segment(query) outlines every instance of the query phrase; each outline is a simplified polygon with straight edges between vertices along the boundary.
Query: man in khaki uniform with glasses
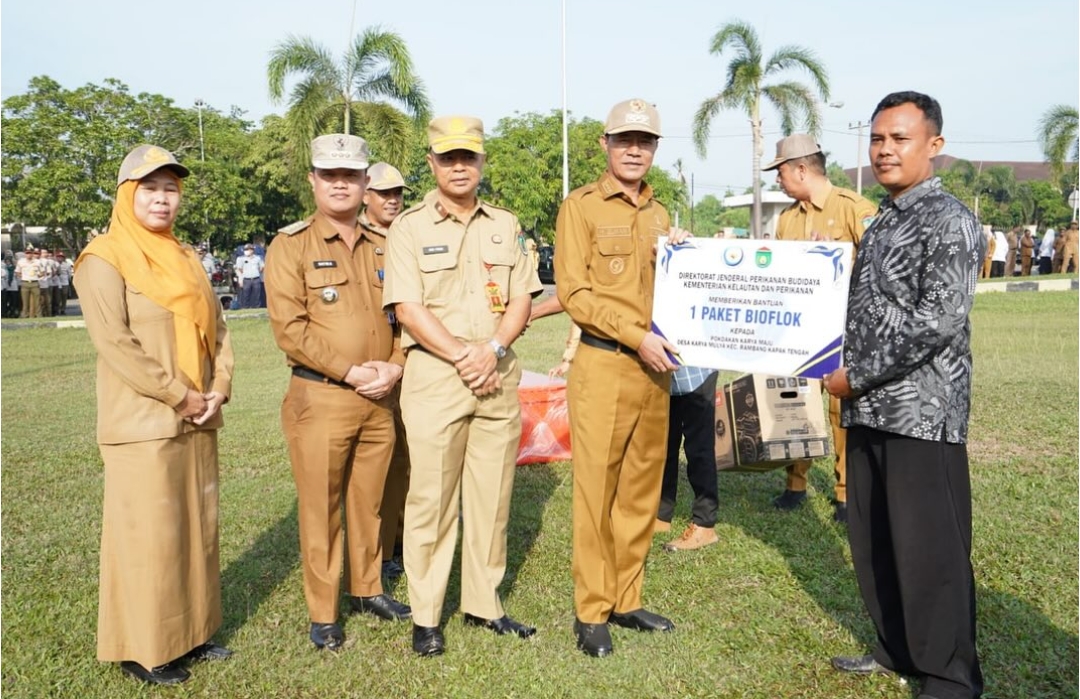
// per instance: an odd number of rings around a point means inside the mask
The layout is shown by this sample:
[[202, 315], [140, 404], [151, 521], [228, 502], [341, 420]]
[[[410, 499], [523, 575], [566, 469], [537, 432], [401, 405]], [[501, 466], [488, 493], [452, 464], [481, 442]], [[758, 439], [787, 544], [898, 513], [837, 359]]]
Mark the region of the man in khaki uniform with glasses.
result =
[[520, 407], [516, 391], [522, 371], [510, 346], [524, 330], [532, 299], [543, 287], [518, 242], [520, 226], [513, 213], [477, 199], [484, 161], [483, 128], [479, 118], [443, 116], [430, 121], [428, 162], [438, 186], [392, 224], [388, 239], [389, 251], [384, 302], [403, 325], [402, 346], [408, 351], [400, 399], [412, 466], [404, 523], [404, 564], [413, 612], [413, 650], [420, 656], [440, 655], [446, 648], [441, 626], [443, 604], [455, 550], [460, 513], [464, 528], [461, 558], [461, 604], [465, 624], [526, 638], [536, 631], [505, 614], [498, 592], [506, 567], [506, 535], [520, 432]]
[[[268, 309], [275, 340], [286, 355], [293, 374], [280, 412], [297, 489], [299, 529], [305, 595], [311, 623], [309, 636], [315, 647], [338, 651], [345, 639], [337, 618], [343, 564], [351, 609], [387, 620], [407, 619], [411, 609], [385, 594], [381, 585], [380, 504], [394, 442], [393, 412], [390, 394], [401, 376], [403, 359], [394, 331], [394, 319], [383, 312], [378, 249], [386, 244], [359, 225], [358, 216], [367, 181], [368, 153], [366, 142], [355, 135], [331, 134], [311, 141], [312, 169], [308, 176], [317, 210], [314, 216], [281, 229], [268, 250], [265, 273]], [[345, 509], [344, 536], [341, 510]]]
[[[850, 242], [853, 246], [852, 262], [864, 232], [876, 214], [877, 207], [855, 192], [832, 185], [826, 175], [826, 159], [812, 135], [794, 134], [777, 142], [776, 157], [762, 171], [776, 170], [778, 184], [785, 193], [796, 201], [781, 213], [776, 230], [777, 240]], [[835, 485], [834, 521], [847, 522], [846, 485], [846, 431], [840, 424], [840, 399], [829, 396], [829, 417], [832, 428], [835, 456]], [[789, 511], [801, 506], [806, 499], [807, 475], [811, 467], [811, 460], [800, 460], [787, 467], [787, 481], [785, 491], [772, 502], [777, 509]]]
[[575, 588], [575, 632], [579, 649], [596, 658], [614, 652], [608, 623], [642, 631], [672, 631], [675, 625], [667, 618], [641, 608], [644, 570], [659, 504], [667, 444], [670, 372], [676, 368], [671, 358], [679, 350], [651, 330], [657, 237], [666, 235], [679, 244], [688, 236], [685, 231], [669, 230], [669, 215], [644, 179], [652, 164], [661, 134], [659, 114], [654, 106], [638, 98], [616, 104], [608, 116], [600, 143], [607, 155], [607, 170], [598, 181], [573, 191], [561, 205], [556, 225], [555, 272], [558, 299], [582, 333], [567, 386], [573, 453], [573, 576]]

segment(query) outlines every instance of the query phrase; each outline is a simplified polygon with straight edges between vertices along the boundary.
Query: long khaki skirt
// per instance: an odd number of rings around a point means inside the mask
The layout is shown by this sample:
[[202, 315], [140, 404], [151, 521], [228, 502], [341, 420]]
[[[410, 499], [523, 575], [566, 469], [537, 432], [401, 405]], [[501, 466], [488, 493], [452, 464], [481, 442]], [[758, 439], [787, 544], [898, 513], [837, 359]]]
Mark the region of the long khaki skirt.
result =
[[100, 565], [98, 660], [109, 662], [131, 660], [150, 668], [167, 663], [210, 639], [221, 623], [218, 535], [218, 456], [216, 430], [194, 431], [174, 438], [119, 445], [100, 445], [105, 471], [104, 504]]

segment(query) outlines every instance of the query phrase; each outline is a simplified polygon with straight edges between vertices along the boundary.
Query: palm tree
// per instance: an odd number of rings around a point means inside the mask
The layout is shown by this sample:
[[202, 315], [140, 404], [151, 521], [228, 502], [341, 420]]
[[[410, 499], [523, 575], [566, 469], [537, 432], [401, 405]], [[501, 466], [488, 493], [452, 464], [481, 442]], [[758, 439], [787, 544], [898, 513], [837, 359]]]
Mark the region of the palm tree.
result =
[[1070, 158], [1075, 161], [1080, 159], [1080, 140], [1078, 140], [1078, 123], [1080, 116], [1076, 108], [1065, 105], [1055, 105], [1044, 114], [1039, 123], [1038, 137], [1045, 156], [1050, 165], [1054, 181], [1060, 179], [1066, 160]]
[[[810, 50], [794, 45], [781, 46], [765, 61], [758, 35], [751, 25], [737, 19], [721, 26], [712, 39], [709, 53], [719, 56], [727, 49], [732, 49], [736, 55], [728, 65], [726, 78], [722, 91], [702, 103], [694, 117], [693, 138], [698, 154], [705, 157], [711, 122], [722, 109], [742, 110], [750, 120], [753, 139], [753, 154], [752, 158], [753, 188], [752, 229], [755, 237], [761, 235], [761, 160], [763, 149], [761, 106], [763, 97], [779, 112], [781, 131], [788, 136], [794, 131], [797, 120], [801, 117], [808, 132], [816, 136], [820, 131], [821, 112], [815, 91], [822, 101], [827, 101], [829, 96], [828, 78], [824, 66]], [[785, 81], [767, 85], [763, 82], [788, 69], [804, 69], [811, 77], [811, 87], [795, 81]]]
[[430, 116], [430, 106], [421, 80], [415, 73], [410, 55], [403, 39], [395, 33], [372, 27], [356, 38], [339, 63], [329, 51], [309, 38], [290, 36], [272, 50], [267, 70], [270, 96], [274, 104], [284, 100], [286, 78], [292, 75], [300, 76], [288, 97], [288, 110], [285, 117], [297, 164], [309, 163], [310, 140], [320, 134], [336, 132], [357, 133], [365, 138], [381, 159], [403, 167], [415, 140], [418, 126], [423, 125]]

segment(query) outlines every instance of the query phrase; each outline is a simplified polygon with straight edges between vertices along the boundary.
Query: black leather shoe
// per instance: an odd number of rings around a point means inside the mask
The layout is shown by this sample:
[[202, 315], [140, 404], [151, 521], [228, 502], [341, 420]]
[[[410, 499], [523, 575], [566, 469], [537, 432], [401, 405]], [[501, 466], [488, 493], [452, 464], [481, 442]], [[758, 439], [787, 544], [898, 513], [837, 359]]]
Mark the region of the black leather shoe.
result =
[[227, 659], [233, 655], [233, 651], [209, 641], [196, 647], [183, 656], [184, 659], [191, 662], [205, 660], [222, 660]]
[[587, 624], [575, 618], [574, 629], [577, 639], [577, 648], [592, 657], [605, 657], [613, 654], [613, 646], [607, 623], [595, 624]]
[[833, 520], [838, 523], [846, 524], [848, 521], [848, 517], [847, 502], [834, 502], [834, 509]]
[[182, 683], [190, 678], [190, 672], [174, 661], [153, 668], [148, 670], [136, 662], [130, 661], [122, 661], [119, 667], [124, 674], [147, 683], [162, 685], [173, 685]]
[[388, 621], [397, 621], [411, 618], [411, 607], [395, 600], [385, 594], [368, 597], [349, 597], [353, 611], [368, 613]]
[[651, 632], [656, 631], [669, 632], [674, 630], [674, 624], [667, 618], [643, 609], [620, 614], [612, 611], [608, 621], [625, 628]]
[[381, 569], [381, 573], [382, 577], [389, 581], [395, 580], [401, 577], [404, 573], [404, 569], [402, 565], [392, 558], [383, 561]]
[[332, 651], [336, 651], [340, 649], [344, 642], [344, 635], [340, 627], [335, 623], [312, 623], [309, 636], [314, 645], [319, 649], [325, 648]]
[[442, 655], [445, 650], [445, 641], [442, 633], [439, 627], [425, 627], [414, 624], [412, 642], [414, 652], [423, 657], [432, 657]]
[[784, 511], [791, 511], [796, 509], [803, 504], [807, 497], [805, 491], [799, 491], [785, 490], [782, 494], [773, 500], [773, 506], [778, 509]]
[[535, 627], [525, 625], [505, 615], [500, 618], [490, 620], [465, 613], [464, 618], [465, 625], [482, 627], [493, 631], [499, 635], [515, 634], [522, 638], [528, 638], [532, 636], [537, 632]]
[[876, 661], [872, 655], [865, 655], [863, 656], [843, 656], [833, 657], [831, 661], [834, 668], [842, 672], [858, 674], [893, 674], [893, 672]]

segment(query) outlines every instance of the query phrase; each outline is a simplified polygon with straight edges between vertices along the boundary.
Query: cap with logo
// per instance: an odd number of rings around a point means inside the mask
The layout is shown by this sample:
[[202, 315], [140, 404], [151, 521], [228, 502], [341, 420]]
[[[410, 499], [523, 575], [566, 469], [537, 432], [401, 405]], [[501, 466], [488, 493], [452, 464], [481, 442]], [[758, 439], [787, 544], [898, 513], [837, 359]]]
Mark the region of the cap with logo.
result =
[[373, 165], [369, 168], [368, 173], [369, 181], [366, 188], [381, 191], [390, 190], [398, 188], [407, 189], [411, 189], [406, 185], [402, 175], [399, 170], [387, 163], [381, 162]]
[[366, 170], [368, 166], [369, 154], [367, 143], [364, 139], [358, 136], [343, 134], [330, 134], [315, 138], [311, 143], [312, 167], [322, 169], [335, 169], [339, 168], [359, 170]]
[[821, 148], [813, 137], [807, 134], [794, 134], [776, 142], [776, 158], [761, 169], [765, 171], [774, 170], [785, 162], [821, 152]]
[[641, 99], [631, 99], [616, 104], [610, 111], [605, 124], [605, 134], [609, 135], [635, 131], [661, 136], [659, 113], [653, 105]]
[[121, 164], [117, 181], [118, 186], [129, 180], [139, 180], [164, 167], [171, 169], [179, 178], [186, 178], [190, 173], [188, 169], [179, 163], [172, 153], [158, 146], [144, 144], [137, 147], [127, 154]]
[[460, 149], [468, 150], [480, 154], [484, 154], [483, 138], [484, 138], [482, 121], [478, 118], [465, 116], [447, 116], [432, 119], [427, 129], [429, 145], [433, 153], [440, 154]]
[[254, 250], [254, 245], [250, 243], [244, 245], [244, 249], [247, 250]]

